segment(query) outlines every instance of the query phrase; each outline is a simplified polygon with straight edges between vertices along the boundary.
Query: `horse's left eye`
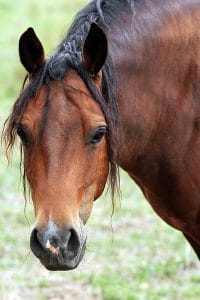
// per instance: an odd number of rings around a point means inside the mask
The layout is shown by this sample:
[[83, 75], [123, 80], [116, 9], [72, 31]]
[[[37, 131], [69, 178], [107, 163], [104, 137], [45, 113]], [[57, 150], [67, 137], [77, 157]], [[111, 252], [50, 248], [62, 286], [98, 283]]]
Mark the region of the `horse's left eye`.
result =
[[91, 140], [91, 144], [98, 144], [106, 133], [107, 133], [107, 129], [104, 125], [104, 127], [99, 127], [95, 133], [93, 135]]
[[28, 136], [26, 131], [23, 125], [18, 125], [17, 129], [17, 133], [23, 143], [27, 143], [28, 141]]

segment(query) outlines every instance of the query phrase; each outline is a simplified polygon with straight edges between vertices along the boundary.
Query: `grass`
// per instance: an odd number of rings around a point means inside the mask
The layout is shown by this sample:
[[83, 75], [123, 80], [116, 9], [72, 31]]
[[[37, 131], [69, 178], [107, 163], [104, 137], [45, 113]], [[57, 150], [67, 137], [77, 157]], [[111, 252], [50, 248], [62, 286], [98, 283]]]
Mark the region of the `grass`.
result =
[[[155, 300], [159, 299], [174, 300], [199, 299], [200, 270], [198, 261], [190, 247], [179, 232], [172, 229], [157, 217], [140, 192], [126, 174], [122, 172], [122, 203], [118, 204], [113, 218], [111, 220], [111, 203], [108, 195], [104, 196], [95, 203], [92, 215], [87, 226], [89, 237], [88, 248], [83, 262], [77, 270], [70, 272], [50, 272], [44, 269], [36, 258], [29, 251], [29, 237], [34, 220], [31, 203], [27, 203], [26, 218], [24, 212], [24, 203], [19, 173], [19, 155], [17, 149], [14, 153], [12, 165], [8, 167], [5, 159], [5, 155], [1, 149], [0, 166], [0, 233], [0, 299], [5, 300], [32, 299], [36, 300], [59, 299], [68, 299], [143, 300]], [[65, 1], [59, 0], [55, 1], [23, 0], [19, 2], [8, 0], [0, 0], [0, 56], [1, 60], [0, 83], [0, 114], [1, 126], [9, 112], [20, 88], [25, 73], [19, 62], [17, 51], [18, 38], [23, 31], [30, 26], [34, 27], [45, 45], [47, 55], [51, 54], [71, 22], [74, 13], [88, 2], [83, 0]]]

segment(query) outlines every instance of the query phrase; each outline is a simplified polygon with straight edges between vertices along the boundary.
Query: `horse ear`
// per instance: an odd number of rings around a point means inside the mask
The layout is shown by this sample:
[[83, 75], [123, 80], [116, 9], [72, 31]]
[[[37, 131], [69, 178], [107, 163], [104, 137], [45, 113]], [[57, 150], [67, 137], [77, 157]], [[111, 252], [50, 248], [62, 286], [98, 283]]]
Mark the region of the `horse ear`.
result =
[[87, 70], [91, 75], [97, 75], [99, 71], [100, 71], [104, 64], [107, 56], [107, 49], [108, 47], [107, 42], [107, 38], [104, 32], [96, 23], [92, 23], [91, 26], [90, 30], [84, 44], [82, 52], [83, 62], [83, 63]]
[[21, 62], [27, 71], [32, 75], [44, 64], [45, 60], [45, 56], [43, 47], [40, 41], [32, 28], [28, 28], [27, 31], [24, 32], [20, 38], [19, 43], [19, 54]]

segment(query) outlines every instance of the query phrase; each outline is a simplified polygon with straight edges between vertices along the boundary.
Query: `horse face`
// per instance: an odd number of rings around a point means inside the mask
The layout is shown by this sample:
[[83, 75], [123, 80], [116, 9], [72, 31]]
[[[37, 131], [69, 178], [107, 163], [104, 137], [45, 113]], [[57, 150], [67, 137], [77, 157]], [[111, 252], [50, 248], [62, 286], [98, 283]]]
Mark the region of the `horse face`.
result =
[[[108, 173], [108, 161], [106, 141], [106, 123], [103, 115], [99, 107], [91, 97], [85, 85], [74, 71], [68, 71], [64, 84], [53, 82], [51, 86], [51, 92], [49, 96], [48, 112], [44, 121], [45, 110], [46, 88], [42, 87], [36, 98], [30, 101], [23, 115], [20, 125], [24, 148], [24, 156], [25, 172], [30, 184], [36, 217], [36, 224], [31, 237], [31, 248], [35, 255], [40, 258], [42, 263], [49, 269], [70, 269], [75, 267], [81, 259], [85, 248], [86, 236], [84, 226], [90, 214], [94, 200], [103, 192]], [[44, 127], [40, 134], [42, 122]]]
[[[93, 202], [103, 191], [107, 178], [109, 166], [107, 151], [106, 135], [107, 129], [104, 116], [100, 108], [92, 97], [84, 83], [75, 71], [68, 70], [62, 82], [54, 81], [50, 82], [50, 94], [45, 85], [41, 86], [35, 98], [29, 100], [18, 127], [18, 133], [22, 140], [24, 152], [24, 163], [25, 173], [29, 182], [36, 216], [36, 223], [31, 235], [30, 244], [33, 252], [49, 270], [67, 270], [75, 268], [83, 258], [86, 242], [86, 235], [84, 226], [91, 212]], [[19, 46], [21, 62], [33, 78], [35, 73], [44, 62], [44, 52], [41, 44], [33, 30], [29, 29], [21, 37]], [[100, 56], [94, 52], [92, 38], [99, 36], [99, 41], [106, 40], [101, 30], [93, 24], [83, 49], [83, 62], [88, 72], [95, 73], [95, 83], [100, 90], [101, 86], [100, 70], [105, 60], [107, 46], [103, 43], [104, 49]]]

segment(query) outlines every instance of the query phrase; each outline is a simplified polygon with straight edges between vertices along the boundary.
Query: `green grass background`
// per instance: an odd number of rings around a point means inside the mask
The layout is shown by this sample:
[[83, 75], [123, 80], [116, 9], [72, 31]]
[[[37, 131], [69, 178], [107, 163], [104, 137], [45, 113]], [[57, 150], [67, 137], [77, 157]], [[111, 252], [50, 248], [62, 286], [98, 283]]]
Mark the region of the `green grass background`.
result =
[[[87, 225], [89, 240], [85, 257], [78, 269], [70, 272], [50, 272], [44, 269], [36, 258], [29, 251], [29, 237], [34, 221], [31, 203], [28, 203], [26, 210], [26, 218], [24, 212], [24, 203], [19, 171], [19, 152], [17, 148], [13, 156], [12, 165], [7, 166], [3, 149], [1, 149], [0, 164], [0, 300], [32, 299], [36, 300], [51, 299], [57, 300], [66, 299], [83, 299], [132, 300], [181, 299], [200, 299], [200, 271], [199, 262], [190, 247], [179, 232], [172, 229], [159, 219], [151, 209], [139, 190], [123, 171], [121, 177], [122, 200], [120, 206], [119, 201], [113, 217], [111, 220], [111, 203], [109, 195], [101, 197], [95, 204], [92, 215]], [[20, 34], [30, 26], [34, 27], [41, 39], [44, 43], [47, 55], [51, 55], [70, 24], [75, 13], [89, 1], [83, 0], [39, 0], [22, 0], [18, 1], [0, 0], [0, 124], [1, 128], [19, 92], [25, 73], [19, 62], [18, 55], [18, 41]]]

